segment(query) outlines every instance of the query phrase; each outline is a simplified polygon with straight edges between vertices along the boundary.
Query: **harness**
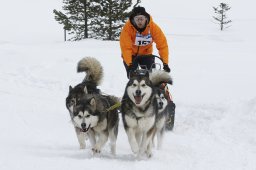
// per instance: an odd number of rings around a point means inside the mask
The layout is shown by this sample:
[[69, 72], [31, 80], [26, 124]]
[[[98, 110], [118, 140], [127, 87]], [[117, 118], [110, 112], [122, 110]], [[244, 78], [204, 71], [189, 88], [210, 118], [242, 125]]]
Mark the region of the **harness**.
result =
[[168, 88], [167, 83], [163, 83], [160, 85], [160, 89], [164, 90], [166, 99], [169, 101], [173, 101], [173, 99], [171, 93], [170, 93]]
[[121, 106], [121, 102], [117, 102], [117, 103], [111, 106], [104, 111], [102, 112], [109, 112]]

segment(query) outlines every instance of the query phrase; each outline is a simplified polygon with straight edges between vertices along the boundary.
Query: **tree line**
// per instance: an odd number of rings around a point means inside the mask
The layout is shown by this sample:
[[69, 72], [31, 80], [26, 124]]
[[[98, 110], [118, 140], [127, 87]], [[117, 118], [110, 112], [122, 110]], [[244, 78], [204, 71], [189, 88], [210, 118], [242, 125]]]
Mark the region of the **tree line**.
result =
[[[133, 0], [63, 0], [64, 5], [62, 8], [64, 12], [54, 9], [53, 11], [55, 19], [58, 23], [63, 25], [64, 33], [64, 40], [66, 41], [67, 34], [70, 35], [68, 40], [75, 41], [84, 39], [88, 38], [92, 38], [104, 40], [119, 40], [120, 33], [122, 28], [129, 16], [132, 8], [140, 4], [142, 0], [138, 0], [133, 4]], [[231, 23], [232, 21], [227, 19], [226, 12], [231, 8], [225, 3], [220, 3], [219, 7], [213, 7], [214, 11], [217, 16], [213, 16], [214, 20], [220, 25], [220, 29], [223, 30], [225, 25]]]
[[122, 28], [125, 22], [129, 16], [129, 12], [131, 8], [137, 6], [142, 0], [137, 0], [133, 6], [132, 0], [107, 0], [101, 1], [103, 0], [63, 0], [64, 5], [62, 8], [64, 12], [54, 9], [53, 12], [55, 16], [56, 21], [63, 25], [65, 41], [68, 33], [69, 36], [68, 40], [75, 41], [88, 38], [92, 38], [106, 40], [118, 40]]

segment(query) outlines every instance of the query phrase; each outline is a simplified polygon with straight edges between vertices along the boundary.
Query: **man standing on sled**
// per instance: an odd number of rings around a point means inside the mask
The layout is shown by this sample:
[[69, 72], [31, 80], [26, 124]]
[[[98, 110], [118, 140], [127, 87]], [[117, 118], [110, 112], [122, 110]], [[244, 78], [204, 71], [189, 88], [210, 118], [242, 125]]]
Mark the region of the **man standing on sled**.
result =
[[[139, 65], [146, 66], [149, 71], [151, 66], [156, 67], [153, 65], [155, 62], [155, 57], [152, 56], [153, 50], [153, 42], [155, 42], [160, 56], [163, 62], [163, 69], [167, 72], [171, 71], [168, 65], [169, 53], [168, 46], [166, 38], [164, 34], [158, 25], [154, 23], [152, 18], [146, 11], [144, 7], [139, 6], [132, 9], [129, 19], [124, 26], [121, 32], [120, 39], [120, 45], [122, 53], [123, 62], [127, 72], [127, 76], [129, 79], [130, 72], [134, 71]], [[168, 120], [166, 126], [167, 130], [172, 130], [174, 124], [175, 106], [170, 96], [169, 98], [168, 111], [170, 115], [168, 115], [169, 122]], [[166, 84], [163, 88], [166, 90], [166, 93], [170, 93], [169, 92]]]

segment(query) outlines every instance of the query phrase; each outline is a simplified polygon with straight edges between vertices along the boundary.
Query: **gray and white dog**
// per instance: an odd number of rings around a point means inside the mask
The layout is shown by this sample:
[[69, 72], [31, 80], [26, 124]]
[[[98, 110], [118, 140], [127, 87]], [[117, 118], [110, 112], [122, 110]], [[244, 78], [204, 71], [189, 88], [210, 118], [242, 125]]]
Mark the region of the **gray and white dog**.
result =
[[161, 149], [162, 145], [163, 138], [165, 130], [165, 127], [167, 115], [167, 108], [168, 102], [164, 95], [165, 95], [163, 90], [159, 88], [156, 88], [156, 95], [158, 107], [158, 114], [156, 116], [155, 130], [153, 135], [152, 142], [154, 143], [155, 134], [157, 137], [157, 149]]
[[153, 85], [149, 78], [149, 72], [146, 70], [137, 70], [130, 74], [130, 78], [126, 86], [124, 96], [123, 94], [121, 109], [123, 122], [125, 130], [127, 134], [129, 143], [131, 147], [133, 153], [137, 154], [137, 157], [141, 157], [145, 152], [148, 157], [151, 157], [152, 153], [151, 148], [151, 143], [156, 117], [157, 112], [158, 114], [158, 108]]
[[163, 137], [164, 135], [166, 122], [168, 114], [168, 96], [165, 95], [167, 95], [162, 87], [162, 83], [166, 84], [167, 83], [172, 85], [172, 79], [170, 75], [166, 72], [164, 71], [159, 70], [152, 72], [152, 74], [150, 75], [150, 79], [155, 88], [155, 93], [157, 101], [158, 107], [158, 112], [156, 116], [155, 130], [153, 136], [152, 141], [154, 144], [154, 140], [155, 134], [157, 137], [157, 149], [161, 149], [162, 145]]
[[78, 62], [77, 68], [77, 72], [85, 72], [86, 74], [84, 80], [73, 88], [72, 86], [69, 86], [69, 93], [66, 99], [66, 106], [70, 113], [71, 119], [73, 116], [73, 109], [77, 102], [86, 94], [93, 94], [95, 93], [99, 95], [100, 91], [97, 87], [101, 82], [103, 78], [103, 69], [99, 61], [96, 59], [92, 57], [85, 57]]
[[145, 153], [148, 157], [152, 157], [152, 144], [153, 136], [157, 130], [156, 123], [162, 124], [159, 112], [162, 113], [158, 106], [156, 95], [155, 86], [164, 82], [169, 81], [170, 77], [168, 73], [160, 71], [160, 73], [149, 76], [149, 72], [146, 70], [137, 70], [133, 73], [131, 73], [130, 78], [126, 86], [124, 96], [123, 94], [121, 109], [123, 122], [125, 130], [127, 134], [129, 143], [133, 152], [139, 157], [143, 156]]
[[[87, 94], [80, 100], [74, 108], [74, 115], [73, 122], [76, 127], [83, 130], [85, 132], [89, 131], [89, 137], [93, 145], [92, 149], [93, 153], [100, 153], [103, 146], [104, 146], [108, 139], [110, 139], [111, 149], [111, 153], [115, 155], [116, 153], [116, 143], [118, 131], [118, 127], [119, 121], [118, 112], [117, 108], [109, 110], [108, 109], [119, 101], [119, 99], [113, 96], [105, 96], [98, 94]], [[96, 135], [93, 138], [92, 134]]]
[[[111, 96], [101, 95], [100, 91], [97, 87], [101, 82], [103, 78], [103, 69], [99, 61], [92, 57], [86, 57], [78, 62], [77, 71], [80, 72], [85, 72], [86, 74], [83, 82], [77, 85], [73, 88], [71, 85], [69, 88], [69, 93], [66, 99], [66, 106], [69, 111], [71, 118], [71, 120], [74, 126], [81, 150], [86, 147], [85, 138], [89, 137], [94, 153], [99, 152], [105, 140], [106, 134], [110, 134], [111, 144], [111, 150], [114, 155], [115, 153], [115, 144], [118, 127], [117, 129], [118, 121], [118, 115], [116, 109], [111, 111], [115, 113], [109, 117], [108, 114], [110, 113], [106, 113], [98, 114], [100, 113], [112, 104], [115, 104], [119, 100], [116, 98]], [[96, 139], [97, 135], [98, 135], [101, 142], [96, 143]], [[84, 108], [94, 108], [89, 111], [85, 111]], [[86, 101], [90, 98], [95, 99], [90, 102]], [[104, 126], [106, 126], [105, 122], [110, 131]], [[87, 116], [92, 114], [96, 116]], [[101, 124], [104, 127], [100, 128]], [[90, 119], [95, 117], [96, 119]], [[88, 117], [91, 117], [89, 120]], [[97, 132], [97, 134], [94, 133]]]

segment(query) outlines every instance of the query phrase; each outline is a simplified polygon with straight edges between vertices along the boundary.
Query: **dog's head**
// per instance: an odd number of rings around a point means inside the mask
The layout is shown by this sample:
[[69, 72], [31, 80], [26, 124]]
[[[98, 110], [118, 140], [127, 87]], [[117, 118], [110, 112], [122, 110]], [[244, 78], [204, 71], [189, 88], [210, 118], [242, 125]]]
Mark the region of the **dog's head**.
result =
[[[144, 105], [152, 95], [153, 93], [153, 87], [151, 81], [150, 81], [148, 72], [137, 72], [139, 73], [133, 72], [135, 73], [131, 73], [129, 81], [126, 88], [126, 92], [129, 97], [134, 104], [139, 107], [144, 106]], [[138, 71], [140, 70], [135, 70]]]
[[162, 112], [167, 106], [168, 105], [168, 101], [165, 95], [165, 91], [159, 88], [156, 89], [156, 94], [155, 94], [156, 96], [158, 108], [158, 112]]
[[84, 132], [86, 132], [91, 128], [96, 126], [99, 120], [99, 118], [96, 112], [96, 101], [94, 97], [90, 97], [90, 98], [85, 97], [81, 99], [74, 108], [74, 116], [72, 120], [74, 125], [79, 128]]
[[73, 88], [72, 86], [69, 86], [69, 93], [66, 99], [66, 106], [70, 113], [73, 113], [73, 110], [74, 108], [83, 96], [88, 93], [87, 91], [87, 87], [82, 84], [79, 84]]

